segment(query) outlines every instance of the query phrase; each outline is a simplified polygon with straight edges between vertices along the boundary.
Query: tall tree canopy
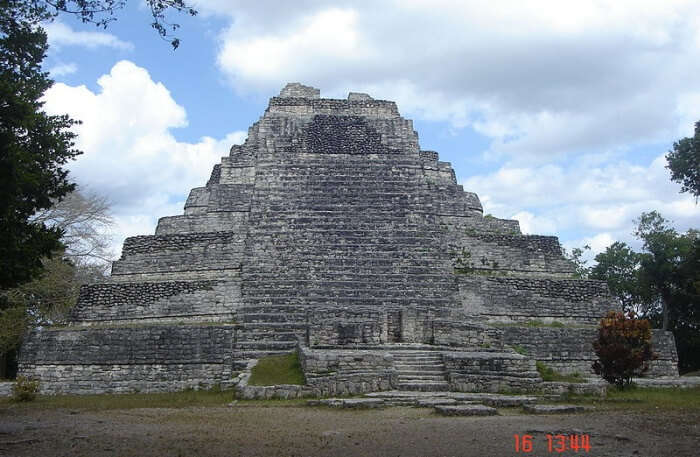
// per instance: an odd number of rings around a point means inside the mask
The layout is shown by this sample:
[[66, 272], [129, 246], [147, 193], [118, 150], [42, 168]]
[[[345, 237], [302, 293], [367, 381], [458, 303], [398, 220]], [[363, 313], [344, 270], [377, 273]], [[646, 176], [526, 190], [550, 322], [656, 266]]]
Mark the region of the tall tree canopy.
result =
[[676, 338], [681, 370], [687, 371], [700, 368], [700, 232], [692, 229], [685, 233], [679, 233], [656, 211], [641, 214], [634, 234], [642, 243], [642, 252], [636, 252], [623, 242], [616, 242], [594, 258], [598, 264], [591, 269], [590, 278], [607, 281], [612, 294], [619, 299], [627, 311], [635, 311], [650, 319], [656, 326], [673, 331]]
[[38, 274], [42, 267], [42, 258], [61, 248], [60, 238], [62, 233], [61, 229], [32, 221], [31, 217], [39, 211], [49, 208], [55, 202], [74, 189], [63, 166], [80, 153], [74, 146], [75, 134], [69, 130], [76, 122], [65, 115], [51, 116], [42, 111], [41, 97], [52, 84], [47, 73], [40, 71], [47, 48], [46, 33], [34, 23], [28, 20], [26, 14], [32, 13], [15, 0], [0, 0], [0, 240], [0, 289], [9, 288], [30, 280]]
[[673, 144], [673, 149], [667, 154], [666, 158], [668, 163], [667, 167], [671, 172], [671, 179], [676, 182], [682, 185], [681, 192], [690, 192], [696, 199], [696, 203], [700, 193], [700, 120], [695, 125], [694, 136], [681, 139]]

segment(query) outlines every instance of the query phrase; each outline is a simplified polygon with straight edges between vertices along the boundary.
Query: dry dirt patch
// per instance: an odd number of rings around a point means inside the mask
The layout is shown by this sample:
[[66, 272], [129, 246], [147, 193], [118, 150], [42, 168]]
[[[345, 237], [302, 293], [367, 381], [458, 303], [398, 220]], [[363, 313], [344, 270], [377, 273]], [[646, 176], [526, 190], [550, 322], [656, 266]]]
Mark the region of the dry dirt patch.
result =
[[[589, 434], [592, 450], [587, 453], [569, 451], [560, 455], [619, 456], [695, 456], [700, 438], [700, 414], [661, 410], [657, 412], [619, 411], [598, 411], [576, 415], [534, 416], [503, 410], [504, 416], [468, 418], [437, 416], [428, 409], [401, 407], [365, 411], [339, 410], [298, 406], [242, 406], [231, 407], [200, 407], [95, 411], [83, 411], [62, 409], [8, 408], [0, 410], [0, 456], [336, 456], [474, 456], [557, 455], [547, 449], [546, 433]], [[514, 452], [514, 434], [533, 435], [534, 451], [528, 454]]]

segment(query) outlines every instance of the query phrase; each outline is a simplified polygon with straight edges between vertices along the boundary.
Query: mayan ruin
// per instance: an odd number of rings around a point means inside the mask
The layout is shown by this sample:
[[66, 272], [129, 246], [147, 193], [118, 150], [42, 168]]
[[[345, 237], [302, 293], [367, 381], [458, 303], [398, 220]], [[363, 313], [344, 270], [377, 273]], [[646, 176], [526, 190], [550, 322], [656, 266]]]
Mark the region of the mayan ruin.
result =
[[[249, 128], [247, 139], [214, 165], [208, 183], [191, 190], [182, 215], [161, 218], [154, 234], [128, 238], [107, 282], [84, 286], [68, 326], [33, 329], [21, 350], [19, 374], [40, 379], [43, 393], [116, 393], [176, 391], [188, 388], [236, 387], [255, 359], [297, 351], [307, 384], [270, 394], [259, 388], [252, 396], [316, 397], [385, 391], [534, 392], [543, 384], [535, 364], [539, 362], [561, 373], [590, 375], [595, 355], [591, 345], [600, 317], [617, 306], [603, 281], [577, 279], [556, 237], [522, 234], [517, 221], [484, 216], [478, 195], [459, 185], [451, 164], [439, 160], [438, 152], [422, 150], [411, 120], [402, 118], [395, 103], [352, 92], [344, 99], [321, 99], [319, 90], [293, 82], [272, 98], [263, 116]], [[657, 357], [648, 376], [679, 376], [673, 334], [655, 329], [652, 341]]]

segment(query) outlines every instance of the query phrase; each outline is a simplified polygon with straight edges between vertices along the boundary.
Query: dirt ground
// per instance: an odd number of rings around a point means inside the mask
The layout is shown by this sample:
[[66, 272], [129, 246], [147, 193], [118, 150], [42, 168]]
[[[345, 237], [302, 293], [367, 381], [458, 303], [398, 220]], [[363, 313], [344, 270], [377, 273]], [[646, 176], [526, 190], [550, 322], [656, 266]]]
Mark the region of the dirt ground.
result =
[[[0, 408], [0, 456], [341, 456], [527, 456], [566, 455], [655, 457], [700, 455], [700, 413], [618, 411], [596, 411], [573, 415], [549, 416], [524, 415], [511, 410], [502, 410], [502, 416], [482, 417], [441, 417], [426, 409], [395, 407], [382, 410], [339, 410], [298, 406], [265, 406], [238, 405], [230, 407], [108, 410], [95, 412], [62, 409]], [[547, 433], [558, 434], [590, 435], [590, 452], [568, 450], [560, 454], [547, 448]], [[515, 434], [532, 436], [534, 449], [528, 453], [515, 451]]]

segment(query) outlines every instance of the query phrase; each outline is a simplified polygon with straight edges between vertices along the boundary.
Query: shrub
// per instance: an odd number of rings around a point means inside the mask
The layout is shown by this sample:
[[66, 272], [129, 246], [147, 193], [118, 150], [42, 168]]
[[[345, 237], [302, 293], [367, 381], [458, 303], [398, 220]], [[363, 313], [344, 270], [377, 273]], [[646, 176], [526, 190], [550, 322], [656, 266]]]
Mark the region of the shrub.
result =
[[621, 312], [610, 311], [600, 322], [597, 339], [592, 344], [599, 359], [593, 365], [593, 371], [611, 384], [616, 384], [620, 389], [630, 385], [632, 377], [644, 373], [648, 368], [648, 362], [655, 357], [652, 351], [651, 340], [651, 329], [648, 319], [637, 319], [635, 314], [631, 312], [626, 315]]
[[12, 398], [17, 401], [31, 401], [35, 399], [37, 394], [39, 390], [39, 380], [33, 380], [23, 376], [18, 376], [14, 385], [12, 389]]

